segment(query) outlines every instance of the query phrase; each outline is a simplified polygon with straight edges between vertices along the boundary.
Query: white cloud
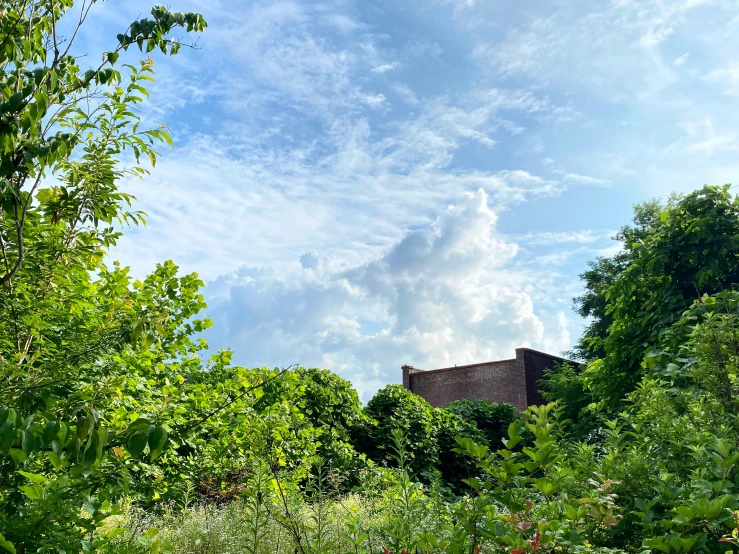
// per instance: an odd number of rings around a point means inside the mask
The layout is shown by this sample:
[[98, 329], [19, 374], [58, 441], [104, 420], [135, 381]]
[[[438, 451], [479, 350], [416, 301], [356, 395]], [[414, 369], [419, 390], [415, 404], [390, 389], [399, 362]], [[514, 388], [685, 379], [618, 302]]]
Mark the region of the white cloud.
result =
[[[704, 138], [696, 142], [692, 142], [685, 145], [685, 151], [704, 154], [710, 156], [719, 151], [739, 151], [739, 144], [736, 133], [729, 133], [717, 134], [714, 129], [711, 119], [707, 118], [703, 123], [704, 133]], [[696, 126], [688, 125], [685, 127], [690, 137], [697, 134]]]
[[421, 103], [418, 98], [411, 88], [404, 84], [396, 83], [391, 86], [392, 90], [407, 104], [412, 106], [416, 106]]
[[687, 52], [675, 59], [672, 63], [673, 66], [678, 67], [679, 67], [685, 64], [689, 57], [690, 54], [691, 53]]
[[343, 14], [339, 13], [332, 13], [327, 19], [332, 25], [341, 31], [346, 33], [354, 31], [362, 27], [359, 23], [347, 16]]
[[[146, 121], [170, 123], [178, 149], [165, 155], [150, 178], [124, 183], [150, 215], [149, 226], [126, 234], [114, 254], [141, 276], [157, 262], [171, 257], [186, 271], [198, 270], [209, 283], [207, 295], [219, 317], [218, 344], [233, 346], [240, 359], [253, 363], [312, 363], [343, 371], [367, 392], [396, 377], [403, 362], [437, 366], [510, 356], [523, 341], [554, 352], [567, 348], [574, 325], [565, 316], [578, 287], [575, 275], [588, 255], [610, 252], [604, 230], [551, 231], [620, 225], [623, 210], [610, 202], [630, 204], [670, 189], [731, 180], [736, 173], [733, 100], [739, 23], [733, 2], [721, 0], [704, 10], [696, 0], [543, 1], [532, 4], [446, 0], [376, 3], [347, 0], [256, 0], [242, 4], [225, 0], [177, 0], [177, 9], [205, 10], [210, 26], [202, 38], [202, 47], [156, 65], [159, 81], [152, 91], [155, 103], [141, 108]], [[115, 10], [101, 9], [123, 26], [151, 6], [144, 0], [129, 0]], [[479, 202], [480, 188], [513, 235], [498, 235], [491, 209]], [[121, 29], [104, 33], [93, 22], [89, 52]], [[561, 202], [549, 197], [583, 186]], [[609, 191], [593, 186], [625, 183]]]
[[485, 191], [463, 194], [457, 203], [446, 208], [431, 224], [409, 233], [374, 259], [346, 267], [336, 267], [313, 252], [301, 257], [302, 270], [284, 274], [260, 268], [244, 266], [231, 275], [220, 277], [208, 285], [207, 293], [211, 300], [209, 312], [216, 324], [210, 338], [212, 345], [238, 345], [235, 361], [249, 365], [299, 363], [330, 367], [352, 380], [365, 398], [385, 382], [399, 381], [399, 366], [408, 362], [423, 368], [510, 357], [517, 346], [539, 347], [556, 353], [570, 347], [567, 317], [562, 312], [537, 313], [532, 295], [547, 294], [551, 283], [528, 272], [511, 268], [518, 246], [503, 239], [496, 232], [497, 215], [490, 209]]
[[361, 97], [363, 101], [373, 108], [376, 108], [382, 105], [386, 102], [386, 98], [383, 94], [379, 93], [380, 94], [365, 94]]
[[611, 181], [605, 179], [572, 173], [565, 173], [563, 177], [565, 181], [577, 183], [581, 184], [604, 185], [610, 185]]
[[[617, 2], [575, 2], [562, 5], [552, 2], [543, 2], [537, 16], [527, 19], [523, 24], [510, 27], [502, 40], [489, 40], [490, 32], [481, 33], [474, 51], [479, 60], [501, 78], [528, 76], [545, 85], [561, 79], [609, 97], [627, 100], [655, 96], [676, 82], [678, 77], [673, 68], [681, 64], [663, 60], [662, 47], [678, 28], [689, 21], [688, 13], [709, 2], [705, 1], [642, 2], [621, 1]], [[468, 20], [480, 19], [480, 13], [469, 13]]]
[[584, 230], [582, 231], [544, 232], [523, 234], [515, 237], [518, 241], [533, 245], [547, 245], [565, 243], [571, 242], [584, 244], [610, 238], [616, 232], [612, 230], [602, 231], [604, 230]]
[[739, 61], [733, 59], [728, 61], [726, 65], [722, 67], [716, 68], [704, 75], [703, 79], [714, 84], [722, 89], [725, 94], [732, 95], [739, 95]]
[[372, 68], [372, 71], [376, 73], [385, 73], [396, 69], [400, 67], [400, 63], [396, 61], [382, 64]]

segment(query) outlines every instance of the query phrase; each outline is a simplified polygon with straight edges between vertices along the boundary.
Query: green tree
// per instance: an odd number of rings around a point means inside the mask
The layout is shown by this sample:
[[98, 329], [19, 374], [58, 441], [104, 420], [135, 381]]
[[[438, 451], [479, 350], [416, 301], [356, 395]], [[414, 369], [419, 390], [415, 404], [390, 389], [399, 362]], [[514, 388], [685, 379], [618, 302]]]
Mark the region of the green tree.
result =
[[[125, 268], [104, 265], [105, 254], [120, 236], [117, 226], [142, 222], [144, 215], [129, 208], [132, 198], [117, 185], [124, 175], [144, 176], [143, 158], [153, 165], [158, 157], [156, 143], [172, 143], [165, 127], [147, 128], [138, 118], [135, 107], [148, 96], [146, 84], [153, 80], [153, 60], [148, 57], [139, 63], [120, 65], [119, 58], [129, 49], [175, 55], [183, 44], [173, 36], [178, 30], [200, 32], [207, 26], [201, 15], [153, 8], [149, 17], [134, 22], [113, 40], [109, 51], [87, 58], [77, 50], [75, 40], [96, 1], [50, 0], [6, 0], [0, 4], [0, 542], [6, 550], [33, 551], [94, 549], [96, 523], [115, 510], [116, 496], [134, 486], [129, 470], [142, 459], [155, 460], [192, 424], [191, 417], [220, 396], [203, 386], [201, 352], [206, 345], [190, 338], [209, 323], [195, 316], [204, 305], [197, 276], [177, 277], [174, 264], [164, 264], [143, 282], [133, 281]], [[218, 354], [209, 363], [217, 373], [227, 362], [227, 356]], [[68, 18], [75, 18], [71, 33], [64, 37], [58, 31]]]
[[375, 462], [390, 464], [394, 463], [393, 438], [393, 431], [397, 429], [401, 431], [406, 441], [406, 457], [411, 472], [415, 475], [430, 475], [436, 469], [438, 462], [438, 446], [436, 440], [436, 425], [434, 409], [425, 399], [408, 391], [400, 385], [394, 384], [380, 389], [365, 406], [365, 413], [371, 421], [362, 428], [355, 428], [353, 441], [357, 449]]
[[597, 260], [583, 276], [587, 291], [575, 301], [581, 315], [591, 317], [592, 321], [576, 349], [577, 353], [589, 362], [582, 373], [573, 376], [591, 400], [612, 407], [618, 405], [627, 394], [634, 389], [644, 374], [642, 363], [645, 352], [656, 343], [661, 333], [680, 317], [681, 313], [698, 297], [732, 287], [739, 283], [739, 203], [731, 194], [728, 186], [705, 187], [684, 197], [672, 196], [665, 207], [653, 202], [637, 206], [633, 227], [626, 227], [615, 237], [623, 242], [624, 251], [613, 258]]

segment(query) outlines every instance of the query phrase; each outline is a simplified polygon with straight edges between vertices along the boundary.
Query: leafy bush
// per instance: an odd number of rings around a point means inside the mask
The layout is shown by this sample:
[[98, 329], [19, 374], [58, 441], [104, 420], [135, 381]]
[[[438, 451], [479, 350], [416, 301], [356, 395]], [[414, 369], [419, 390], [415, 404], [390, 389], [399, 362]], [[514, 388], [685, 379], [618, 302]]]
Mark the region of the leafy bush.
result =
[[393, 433], [400, 431], [405, 438], [405, 445], [409, 471], [413, 476], [421, 479], [426, 483], [430, 483], [439, 475], [444, 483], [456, 490], [463, 486], [462, 479], [474, 473], [474, 467], [465, 458], [454, 452], [456, 435], [467, 437], [485, 445], [485, 436], [475, 425], [446, 410], [434, 408], [421, 397], [412, 393], [399, 385], [388, 385], [376, 393], [364, 409], [370, 421], [354, 437], [356, 448], [370, 459], [381, 464], [393, 464], [395, 459]]
[[443, 409], [456, 415], [463, 420], [473, 424], [484, 434], [486, 442], [491, 449], [496, 449], [501, 446], [509, 425], [518, 417], [515, 409], [512, 405], [478, 400], [458, 400], [445, 405]]

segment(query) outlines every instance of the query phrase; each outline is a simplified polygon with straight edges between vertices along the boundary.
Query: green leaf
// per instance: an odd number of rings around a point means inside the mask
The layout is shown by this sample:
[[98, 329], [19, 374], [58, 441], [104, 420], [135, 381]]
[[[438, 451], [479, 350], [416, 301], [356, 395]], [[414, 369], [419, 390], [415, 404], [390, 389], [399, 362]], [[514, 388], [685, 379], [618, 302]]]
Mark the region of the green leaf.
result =
[[29, 479], [34, 483], [39, 484], [45, 484], [48, 480], [44, 475], [38, 474], [22, 471], [18, 471], [19, 474]]
[[91, 466], [100, 458], [101, 443], [99, 434], [97, 430], [94, 430], [91, 434], [85, 449], [83, 459], [83, 464], [86, 468]]
[[128, 428], [128, 432], [139, 431], [147, 431], [151, 424], [149, 420], [145, 418], [140, 418], [136, 415], [136, 419], [130, 424]]
[[129, 435], [126, 445], [127, 450], [132, 457], [138, 457], [142, 454], [147, 443], [147, 436], [144, 432], [140, 431], [135, 431]]
[[17, 92], [10, 96], [7, 102], [2, 105], [2, 111], [6, 113], [12, 113], [16, 112], [25, 98], [25, 94], [22, 92]]
[[17, 436], [17, 431], [13, 421], [8, 420], [4, 424], [0, 426], [0, 448], [2, 452], [7, 454], [9, 450], [15, 441]]
[[43, 492], [43, 488], [37, 484], [32, 485], [19, 487], [22, 492], [31, 500], [43, 500], [44, 496]]
[[18, 465], [22, 464], [27, 458], [27, 454], [21, 449], [11, 448], [9, 453], [14, 462]]
[[152, 425], [149, 429], [147, 434], [148, 436], [148, 442], [150, 450], [150, 458], [152, 461], [158, 457], [162, 452], [167, 441], [168, 435], [165, 429], [159, 425]]
[[58, 470], [62, 467], [64, 463], [62, 459], [58, 454], [53, 451], [49, 451], [48, 454], [49, 459], [51, 462], [54, 468]]
[[1, 532], [0, 534], [0, 547], [4, 548], [7, 551], [12, 553], [13, 554], [17, 554], [14, 546], [11, 542], [6, 540], [2, 534]]
[[48, 421], [44, 427], [42, 434], [42, 441], [45, 446], [50, 444], [57, 436], [61, 427], [58, 421]]

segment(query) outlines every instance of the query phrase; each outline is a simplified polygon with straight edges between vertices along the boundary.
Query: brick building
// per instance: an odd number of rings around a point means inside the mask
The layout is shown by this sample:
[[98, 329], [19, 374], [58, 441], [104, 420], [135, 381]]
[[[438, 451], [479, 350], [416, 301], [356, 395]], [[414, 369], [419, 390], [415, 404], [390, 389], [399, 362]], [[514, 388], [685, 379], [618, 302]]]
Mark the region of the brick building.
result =
[[410, 391], [423, 397], [435, 408], [459, 399], [478, 400], [509, 403], [521, 410], [531, 405], [536, 405], [545, 403], [536, 384], [543, 376], [545, 370], [553, 367], [558, 363], [578, 364], [562, 358], [526, 348], [518, 348], [514, 359], [479, 363], [432, 370], [422, 370], [406, 365], [402, 366], [403, 386]]

